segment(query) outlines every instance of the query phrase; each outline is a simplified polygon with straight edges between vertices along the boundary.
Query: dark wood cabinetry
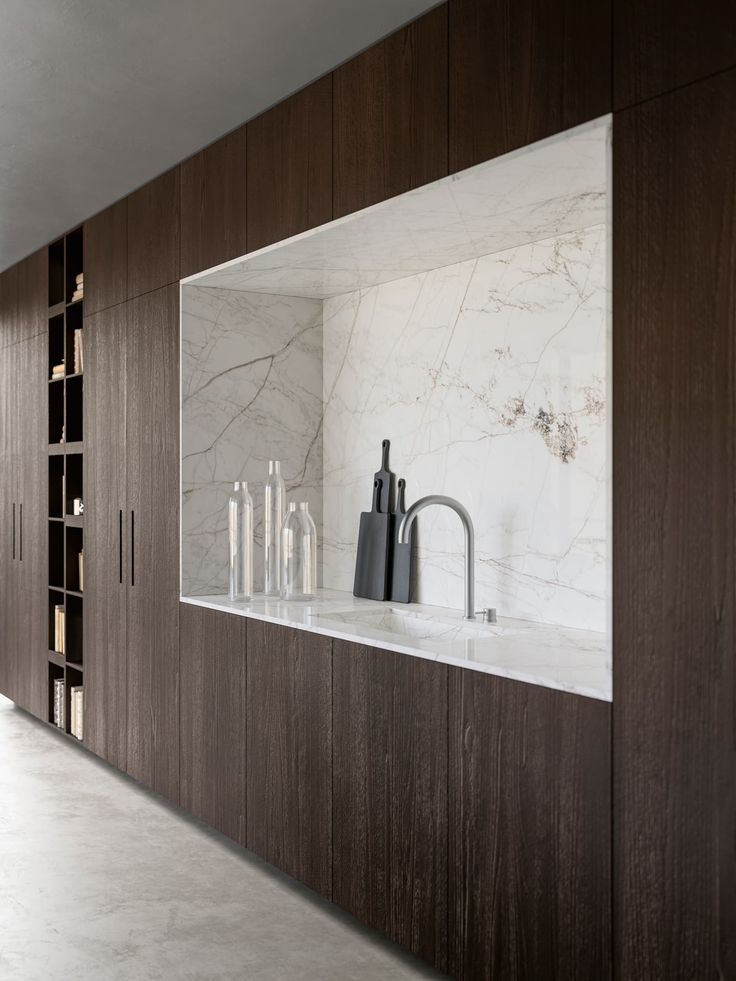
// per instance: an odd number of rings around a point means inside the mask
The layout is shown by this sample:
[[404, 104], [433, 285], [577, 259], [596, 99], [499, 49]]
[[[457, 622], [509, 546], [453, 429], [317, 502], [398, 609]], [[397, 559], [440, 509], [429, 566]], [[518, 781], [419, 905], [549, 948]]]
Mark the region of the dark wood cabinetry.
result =
[[334, 217], [339, 217], [445, 176], [448, 172], [448, 59], [447, 5], [442, 5], [338, 68], [334, 73]]
[[179, 242], [180, 218], [180, 168], [175, 167], [132, 193], [127, 199], [127, 297], [132, 298], [176, 282], [179, 278], [180, 247]]
[[182, 603], [180, 614], [181, 627], [180, 664], [181, 677], [180, 804], [186, 810], [241, 844], [246, 845], [246, 638], [248, 621], [243, 618]]
[[503, 154], [611, 111], [611, 83], [610, 0], [466, 0], [449, 0], [450, 173]]
[[586, 981], [610, 977], [610, 853], [611, 829], [610, 766], [610, 706], [604, 702], [452, 667], [449, 678], [449, 817], [450, 973], [460, 979], [521, 979], [536, 978]]
[[332, 216], [332, 77], [328, 76], [314, 82], [306, 88], [249, 122], [247, 126], [247, 173], [248, 219], [247, 248], [251, 251], [330, 221]]
[[621, 109], [697, 81], [717, 72], [736, 66], [736, 7], [727, 0], [702, 0], [696, 4], [688, 0], [649, 0], [645, 4], [634, 0], [616, 0], [613, 22], [613, 76], [615, 109]]
[[124, 301], [127, 296], [127, 281], [128, 265], [127, 258], [128, 236], [128, 201], [124, 198], [87, 221], [84, 226], [84, 242], [85, 270], [84, 291], [85, 313], [89, 315]]
[[616, 640], [614, 679], [614, 781], [616, 974], [621, 979], [644, 977], [658, 979], [736, 977], [736, 889], [735, 704], [734, 489], [736, 485], [734, 327], [736, 323], [736, 150], [732, 122], [736, 109], [736, 71], [731, 71], [616, 115], [613, 178], [613, 375], [616, 380], [613, 427], [613, 629]]
[[185, 277], [246, 253], [246, 127], [244, 125], [182, 163], [181, 170], [181, 276]]
[[334, 731], [333, 802], [334, 855], [333, 900], [360, 919], [444, 971], [447, 966], [447, 736], [447, 667], [421, 658], [333, 641], [333, 727]]
[[248, 623], [247, 665], [247, 847], [327, 898], [331, 898], [332, 864], [332, 755], [331, 640], [325, 637], [253, 620]]
[[16, 324], [18, 297], [18, 265], [16, 264], [0, 273], [0, 349], [10, 346], [16, 342]]

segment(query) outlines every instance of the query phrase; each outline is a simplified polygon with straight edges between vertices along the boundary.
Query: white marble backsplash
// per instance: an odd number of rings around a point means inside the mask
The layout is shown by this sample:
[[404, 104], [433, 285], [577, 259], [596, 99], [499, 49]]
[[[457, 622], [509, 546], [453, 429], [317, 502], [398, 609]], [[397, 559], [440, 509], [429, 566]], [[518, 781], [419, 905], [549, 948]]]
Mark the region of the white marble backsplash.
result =
[[[476, 527], [476, 606], [496, 606], [501, 615], [596, 630], [606, 630], [608, 567], [607, 538], [607, 340], [606, 227], [599, 225], [324, 301], [324, 586], [341, 590], [352, 589], [359, 513], [370, 509], [372, 473], [380, 468], [381, 439], [391, 438], [391, 469], [407, 479], [407, 502], [433, 492], [456, 497], [469, 508]], [[463, 597], [462, 530], [456, 515], [436, 507], [419, 515], [416, 602], [461, 608]]]
[[182, 291], [181, 362], [182, 388], [182, 593], [191, 595], [227, 591], [227, 500], [234, 480], [248, 480], [255, 507], [255, 576], [257, 588], [262, 588], [262, 534], [263, 490], [269, 459], [280, 459], [289, 499], [308, 501], [321, 538], [322, 520], [322, 303], [304, 298], [240, 292], [186, 285]]

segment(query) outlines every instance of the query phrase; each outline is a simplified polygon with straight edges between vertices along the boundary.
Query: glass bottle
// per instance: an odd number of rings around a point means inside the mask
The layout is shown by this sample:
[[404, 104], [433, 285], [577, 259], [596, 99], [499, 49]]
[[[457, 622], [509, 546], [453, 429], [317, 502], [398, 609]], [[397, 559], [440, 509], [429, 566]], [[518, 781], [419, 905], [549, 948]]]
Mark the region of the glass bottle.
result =
[[310, 600], [315, 598], [317, 584], [317, 537], [315, 524], [309, 513], [307, 502], [300, 502], [298, 506], [292, 502], [289, 507], [281, 529], [281, 597], [285, 600]]
[[229, 586], [228, 598], [232, 600], [248, 600], [252, 598], [253, 580], [253, 502], [248, 490], [247, 482], [234, 482], [234, 488], [228, 503]]
[[285, 494], [285, 485], [281, 474], [279, 461], [271, 460], [269, 464], [269, 475], [265, 486], [264, 509], [264, 593], [268, 596], [279, 596], [281, 586], [280, 565], [280, 546], [279, 537], [284, 518]]

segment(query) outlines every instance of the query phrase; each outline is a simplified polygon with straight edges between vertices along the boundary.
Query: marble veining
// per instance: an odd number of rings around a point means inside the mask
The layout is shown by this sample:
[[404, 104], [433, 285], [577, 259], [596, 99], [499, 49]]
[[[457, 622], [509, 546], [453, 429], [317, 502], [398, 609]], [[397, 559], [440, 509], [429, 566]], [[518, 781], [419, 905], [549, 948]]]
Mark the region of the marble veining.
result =
[[190, 286], [182, 290], [181, 355], [182, 472], [182, 591], [189, 594], [227, 589], [227, 500], [234, 480], [248, 480], [255, 507], [255, 585], [262, 586], [262, 525], [263, 489], [269, 458], [280, 459], [289, 499], [308, 501], [321, 538], [322, 516], [322, 303], [306, 298], [252, 294], [219, 289]]
[[[311, 632], [368, 646], [376, 647], [511, 679], [607, 701], [611, 700], [611, 658], [606, 636], [602, 633], [521, 621], [500, 617], [497, 625], [478, 624], [472, 632], [477, 635], [470, 638], [457, 635], [466, 625], [457, 611], [415, 604], [411, 611], [442, 628], [435, 637], [419, 637], [386, 625], [381, 620], [391, 608], [391, 604], [355, 598], [350, 593], [323, 589], [311, 603], [291, 603], [256, 595], [249, 603], [229, 601], [223, 594], [183, 598], [183, 602]], [[370, 619], [377, 614], [378, 621]]]
[[[476, 528], [476, 605], [493, 606], [509, 616], [595, 630], [606, 629], [608, 568], [607, 531], [607, 335], [606, 227], [598, 225], [324, 301], [324, 586], [346, 591], [352, 587], [359, 513], [370, 508], [371, 474], [379, 468], [381, 439], [391, 438], [391, 468], [407, 479], [407, 502], [432, 492], [456, 497], [469, 508]], [[461, 608], [463, 568], [462, 533], [456, 516], [440, 508], [424, 511], [416, 522], [417, 562], [416, 600], [423, 603]]]

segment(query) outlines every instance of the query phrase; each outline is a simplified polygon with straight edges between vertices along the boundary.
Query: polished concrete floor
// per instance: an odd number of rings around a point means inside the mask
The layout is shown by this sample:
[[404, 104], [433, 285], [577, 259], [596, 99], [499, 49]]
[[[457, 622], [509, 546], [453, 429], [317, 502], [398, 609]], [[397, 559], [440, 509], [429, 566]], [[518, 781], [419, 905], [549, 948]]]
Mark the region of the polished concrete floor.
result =
[[280, 981], [287, 978], [302, 981], [376, 981], [441, 977], [344, 914], [131, 781], [0, 697], [0, 977], [5, 981], [109, 981], [199, 981]]

